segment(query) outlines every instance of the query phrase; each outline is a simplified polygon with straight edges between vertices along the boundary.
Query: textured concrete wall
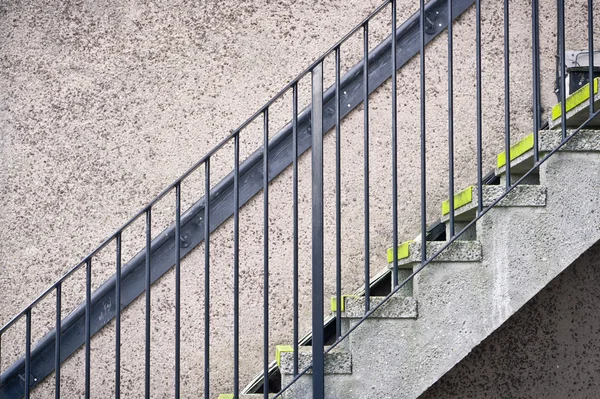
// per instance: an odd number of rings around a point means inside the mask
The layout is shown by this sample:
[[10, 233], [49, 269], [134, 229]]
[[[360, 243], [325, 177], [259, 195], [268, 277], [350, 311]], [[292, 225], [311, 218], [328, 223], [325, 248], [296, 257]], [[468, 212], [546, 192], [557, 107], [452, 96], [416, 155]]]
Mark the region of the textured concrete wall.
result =
[[[0, 225], [7, 226], [0, 231], [0, 324], [4, 323], [184, 171], [376, 6], [379, 1], [325, 2], [244, 2], [226, 1], [146, 3], [120, 0], [116, 1], [43, 2], [9, 1], [0, 2], [0, 152]], [[400, 239], [412, 239], [417, 233], [419, 222], [419, 126], [418, 59], [414, 59], [399, 73], [399, 173]], [[360, 108], [343, 122], [343, 256], [345, 292], [352, 290], [363, 281], [362, 112]], [[291, 174], [288, 170], [272, 185], [270, 207], [271, 255], [271, 345], [291, 342], [291, 238]], [[256, 198], [242, 212], [242, 382], [260, 369], [262, 318], [262, 223], [255, 221], [262, 213], [262, 199]], [[371, 262], [373, 272], [385, 266], [385, 248], [391, 244], [390, 135], [389, 82], [371, 99]], [[427, 49], [428, 219], [434, 220], [447, 189], [446, 38], [443, 34]], [[456, 187], [474, 182], [475, 114], [474, 15], [472, 8], [455, 25]], [[212, 251], [213, 391], [231, 391], [231, 222], [214, 234]], [[503, 122], [501, 1], [484, 2], [484, 171], [494, 166], [494, 155], [502, 149]], [[185, 395], [195, 394], [202, 386], [204, 253], [198, 248], [183, 262], [183, 381]], [[530, 88], [530, 12], [527, 3], [513, 2], [511, 14], [512, 128], [515, 141], [531, 130]], [[174, 275], [170, 273], [153, 288], [153, 366], [156, 396], [172, 392]], [[141, 349], [144, 303], [138, 301], [124, 314], [123, 385], [130, 394], [143, 392]], [[310, 323], [310, 218], [309, 156], [301, 158], [301, 329], [306, 332]], [[103, 396], [111, 393], [113, 325], [93, 341], [93, 395]], [[542, 2], [543, 99], [546, 107], [554, 102], [554, 3]], [[333, 292], [334, 243], [333, 139], [326, 138], [326, 291]], [[568, 3], [568, 48], [582, 48], [585, 43], [579, 22], [586, 19], [585, 0]], [[23, 352], [22, 322], [3, 338], [2, 370]], [[79, 395], [83, 357], [81, 352], [63, 367], [64, 391]], [[64, 315], [83, 299], [83, 273], [78, 272], [65, 284]], [[34, 313], [34, 341], [42, 336], [53, 323], [52, 295]], [[158, 233], [172, 221], [174, 196], [169, 194], [153, 212], [153, 232]], [[113, 246], [94, 259], [94, 288], [113, 272]], [[143, 247], [143, 219], [124, 235], [124, 259]], [[231, 145], [213, 159], [211, 180], [216, 182], [232, 169]], [[182, 188], [186, 207], [202, 195], [202, 173], [195, 174]], [[242, 135], [242, 156], [258, 148], [262, 136], [257, 122]], [[362, 37], [358, 35], [342, 48], [345, 69], [360, 59]], [[289, 117], [289, 94], [285, 103], [276, 103], [271, 113], [273, 127], [281, 126]], [[387, 34], [388, 23], [383, 15], [371, 24], [372, 47]], [[418, 5], [409, 0], [399, 2], [399, 22], [415, 12]], [[301, 104], [307, 105], [309, 81], [301, 82]], [[333, 59], [326, 60], [326, 82], [331, 84]]]
[[598, 374], [600, 354], [600, 339], [598, 335], [600, 319], [596, 304], [600, 298], [597, 287], [600, 280], [600, 244], [596, 244], [531, 300], [503, 325], [479, 345], [465, 358], [419, 398], [481, 398], [485, 397], [502, 398], [565, 398], [569, 397], [588, 398], [596, 397], [600, 387]]

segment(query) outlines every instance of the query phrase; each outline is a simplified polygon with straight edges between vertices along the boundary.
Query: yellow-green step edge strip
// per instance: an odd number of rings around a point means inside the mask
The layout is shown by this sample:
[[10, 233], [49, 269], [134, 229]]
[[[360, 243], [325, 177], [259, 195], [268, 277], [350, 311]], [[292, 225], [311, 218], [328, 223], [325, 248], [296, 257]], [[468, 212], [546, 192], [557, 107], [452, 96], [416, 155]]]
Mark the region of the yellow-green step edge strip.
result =
[[[533, 132], [509, 148], [510, 150], [510, 160], [512, 161], [520, 156], [533, 149], [534, 145], [534, 141]], [[498, 169], [506, 165], [506, 152], [504, 151], [497, 156], [497, 167]]]
[[220, 394], [218, 397], [218, 399], [234, 399], [234, 394]]
[[281, 353], [286, 352], [293, 352], [293, 347], [289, 345], [277, 345], [276, 348], [276, 362], [278, 367], [281, 367]]
[[[567, 113], [568, 112], [589, 99], [589, 83], [588, 83], [567, 98], [565, 108]], [[552, 121], [557, 119], [562, 116], [562, 111], [561, 102], [552, 108]], [[593, 82], [594, 86], [593, 93], [595, 96], [598, 92], [598, 89], [600, 78], [595, 78]]]
[[[469, 203], [473, 200], [473, 190], [474, 186], [469, 186], [454, 196], [454, 208], [455, 210]], [[446, 215], [446, 214], [450, 213], [450, 205], [449, 200], [445, 200], [442, 204], [442, 215]]]
[[[413, 241], [406, 241], [408, 242], [404, 242], [398, 246], [398, 252], [397, 250], [398, 260], [400, 260], [405, 259], [409, 257], [409, 244]], [[394, 254], [393, 253], [393, 248], [389, 248], [388, 250], [387, 248], [387, 259], [388, 263], [392, 263]]]

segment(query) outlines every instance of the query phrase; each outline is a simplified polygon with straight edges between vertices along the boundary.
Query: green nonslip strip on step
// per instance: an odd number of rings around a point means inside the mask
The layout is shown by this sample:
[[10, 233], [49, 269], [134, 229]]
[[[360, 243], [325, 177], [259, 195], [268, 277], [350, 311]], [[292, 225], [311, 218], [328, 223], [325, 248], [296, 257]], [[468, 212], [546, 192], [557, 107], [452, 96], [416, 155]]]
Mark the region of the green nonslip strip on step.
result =
[[[405, 259], [409, 257], [409, 244], [413, 241], [408, 241], [399, 245], [398, 248], [397, 252], [398, 260]], [[394, 254], [393, 253], [393, 248], [389, 248], [388, 250], [387, 248], [387, 259], [388, 263], [392, 263]]]
[[[473, 198], [473, 186], [469, 186], [454, 196], [454, 208], [455, 210], [471, 202]], [[449, 200], [445, 200], [442, 204], [442, 215], [446, 215], [446, 214], [450, 213], [450, 205]]]
[[281, 367], [281, 353], [286, 352], [293, 352], [293, 347], [289, 345], [277, 345], [276, 348], [276, 362], [278, 367]]
[[[588, 101], [590, 96], [589, 83], [584, 86], [568, 97], [567, 97], [565, 106], [566, 112], [568, 112], [586, 101]], [[561, 102], [552, 108], [552, 121], [557, 119], [562, 116], [562, 111]], [[594, 96], [598, 93], [598, 89], [600, 78], [596, 78], [593, 82], [594, 86], [593, 91]]]
[[[531, 134], [527, 136], [514, 145], [510, 149], [510, 160], [512, 161], [520, 156], [533, 149], [534, 143], [534, 138], [532, 132]], [[497, 156], [497, 167], [498, 169], [506, 165], [506, 152], [504, 151]]]
[[220, 394], [218, 397], [218, 399], [234, 399], [234, 394]]

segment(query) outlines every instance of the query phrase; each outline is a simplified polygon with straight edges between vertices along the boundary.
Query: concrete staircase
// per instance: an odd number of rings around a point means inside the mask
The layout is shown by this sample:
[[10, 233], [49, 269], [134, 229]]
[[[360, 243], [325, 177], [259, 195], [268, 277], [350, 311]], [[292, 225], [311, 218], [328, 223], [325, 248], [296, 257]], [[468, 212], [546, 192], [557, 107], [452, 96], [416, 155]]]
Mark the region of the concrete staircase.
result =
[[[326, 356], [326, 398], [416, 398], [457, 364], [476, 346], [498, 328], [569, 265], [600, 239], [600, 131], [581, 131], [539, 168], [538, 173], [526, 179], [530, 184], [517, 187], [485, 215], [468, 231], [414, 278], [412, 290], [405, 290], [392, 298], [352, 332], [347, 340]], [[476, 189], [469, 188], [455, 197], [456, 219], [458, 228], [474, 219], [477, 202]], [[420, 241], [403, 243], [398, 250], [400, 267], [410, 274], [413, 267], [420, 265]], [[346, 330], [364, 315], [364, 297], [345, 297], [343, 312], [343, 325]], [[521, 148], [521, 154], [511, 154], [513, 182], [532, 164], [533, 151], [519, 142], [514, 148]], [[299, 379], [283, 396], [287, 398], [311, 398], [311, 375], [307, 374]], [[540, 151], [542, 156], [556, 148], [561, 139], [560, 131], [545, 131], [540, 133]], [[292, 380], [292, 353], [284, 352], [279, 355], [283, 387]], [[503, 186], [483, 186], [484, 206], [489, 205], [503, 193]], [[427, 242], [427, 251], [431, 255], [441, 248], [444, 242]], [[310, 364], [310, 347], [300, 354], [301, 364]], [[504, 180], [505, 167], [500, 161], [496, 173]], [[441, 220], [447, 220], [448, 208], [445, 204]], [[382, 299], [374, 297], [371, 304], [375, 304]]]
[[[342, 335], [362, 320], [350, 335], [325, 355], [325, 395], [327, 399], [402, 398], [417, 398], [447, 373], [584, 253], [600, 240], [600, 130], [579, 130], [582, 121], [590, 128], [598, 128], [598, 118], [585, 122], [590, 87], [586, 86], [566, 99], [567, 126], [578, 130], [567, 132], [568, 141], [468, 229], [368, 318], [364, 320], [365, 308], [364, 289], [342, 297]], [[459, 232], [477, 217], [478, 197], [477, 187], [471, 185], [454, 196], [455, 232]], [[534, 167], [534, 139], [532, 134], [510, 147], [512, 185]], [[400, 245], [397, 252], [400, 282], [412, 275], [415, 269], [421, 266], [421, 242], [418, 238]], [[498, 154], [496, 173], [501, 185], [483, 185], [481, 194], [484, 209], [495, 203], [505, 192], [507, 153]], [[292, 346], [278, 346], [276, 357], [283, 388], [294, 380]], [[313, 397], [310, 369], [283, 393], [275, 396], [292, 399]], [[558, 148], [562, 141], [561, 130], [546, 130], [539, 133], [539, 159]], [[309, 366], [312, 360], [311, 346], [299, 348], [299, 371]], [[439, 252], [448, 242], [426, 242], [427, 259]], [[448, 223], [450, 209], [449, 200], [441, 205], [441, 219], [446, 225], [446, 237], [450, 237]], [[560, 129], [560, 104], [553, 108], [550, 129]], [[373, 281], [378, 281], [391, 272], [394, 251], [388, 249], [388, 267], [380, 272]], [[593, 81], [595, 109], [600, 106], [599, 79]], [[371, 308], [386, 298], [371, 296]], [[240, 396], [247, 399], [263, 397], [263, 393]], [[338, 304], [332, 298], [332, 313]], [[219, 399], [230, 399], [231, 395], [221, 395]]]

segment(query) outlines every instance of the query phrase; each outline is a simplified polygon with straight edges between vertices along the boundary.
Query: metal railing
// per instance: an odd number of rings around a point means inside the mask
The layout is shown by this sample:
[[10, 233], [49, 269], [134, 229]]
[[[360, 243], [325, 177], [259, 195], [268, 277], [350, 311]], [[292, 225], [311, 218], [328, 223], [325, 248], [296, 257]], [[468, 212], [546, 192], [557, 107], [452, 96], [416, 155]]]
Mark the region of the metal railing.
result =
[[[594, 85], [590, 84], [589, 117], [571, 136], [567, 135], [565, 72], [565, 0], [558, 0], [558, 36], [560, 52], [561, 80], [560, 84], [562, 144], [540, 159], [538, 132], [542, 126], [540, 83], [539, 0], [532, 1], [532, 54], [534, 166], [515, 182], [510, 179], [511, 159], [509, 8], [509, 0], [504, 0], [504, 73], [506, 181], [505, 193], [484, 209], [482, 190], [483, 173], [481, 11], [481, 0], [476, 0], [476, 111], [478, 212], [476, 218], [459, 231], [455, 232], [454, 181], [454, 118], [453, 45], [452, 22], [454, 17], [452, 0], [447, 0], [448, 52], [448, 158], [449, 236], [445, 245], [432, 256], [427, 257], [426, 240], [421, 240], [421, 263], [406, 280], [399, 282], [398, 251], [398, 155], [397, 62], [399, 56], [396, 0], [386, 0], [358, 25], [300, 74], [185, 173], [99, 246], [0, 329], [0, 336], [21, 319], [25, 317], [24, 396], [29, 399], [31, 387], [31, 322], [33, 308], [53, 292], [56, 296], [54, 385], [56, 398], [60, 398], [62, 350], [61, 331], [65, 322], [61, 314], [62, 284], [78, 270], [85, 269], [85, 360], [84, 364], [85, 396], [90, 397], [91, 342], [92, 328], [90, 315], [95, 301], [92, 292], [92, 258], [110, 245], [115, 245], [115, 303], [121, 304], [122, 284], [122, 233], [136, 221], [145, 217], [145, 312], [144, 381], [145, 397], [151, 397], [151, 286], [153, 282], [151, 263], [153, 255], [152, 226], [153, 207], [169, 193], [175, 193], [175, 243], [182, 240], [181, 186], [184, 181], [196, 170], [204, 169], [205, 200], [202, 226], [204, 233], [204, 398], [211, 397], [210, 384], [210, 266], [211, 206], [213, 199], [211, 189], [211, 160], [233, 142], [233, 368], [232, 373], [234, 398], [240, 394], [240, 305], [239, 301], [240, 281], [240, 136], [251, 123], [262, 120], [263, 255], [263, 344], [264, 397], [269, 393], [269, 215], [269, 187], [271, 174], [269, 168], [269, 109], [291, 90], [292, 94], [291, 126], [292, 130], [293, 216], [293, 380], [278, 393], [277, 398], [311, 368], [313, 376], [313, 397], [323, 399], [325, 390], [324, 355], [337, 346], [365, 320], [492, 208], [600, 113], [594, 106]], [[342, 334], [341, 320], [342, 274], [341, 184], [341, 119], [345, 114], [341, 106], [341, 46], [358, 31], [363, 33], [363, 56], [361, 67], [352, 72], [362, 77], [364, 191], [364, 280], [365, 314], [359, 321]], [[370, 138], [369, 119], [370, 71], [369, 22], [390, 6], [391, 33], [385, 44], [391, 48], [389, 64], [391, 71], [391, 143], [392, 219], [390, 223], [393, 251], [392, 278], [393, 288], [383, 301], [372, 307], [370, 301], [370, 261], [369, 158]], [[300, 80], [311, 75], [312, 93], [309, 113], [312, 153], [312, 364], [300, 371], [298, 358], [299, 328], [299, 276], [298, 134], [300, 113], [298, 109], [298, 87]], [[325, 348], [324, 325], [324, 216], [323, 191], [324, 95], [327, 91], [335, 103], [335, 209], [336, 339], [334, 344]], [[431, 4], [420, 0], [418, 19], [420, 58], [420, 192], [421, 212], [420, 219], [421, 237], [426, 237], [427, 229], [426, 89], [425, 46], [429, 39], [427, 11]], [[181, 245], [175, 245], [175, 398], [180, 397], [181, 363]], [[117, 306], [115, 317], [115, 398], [121, 395], [121, 306]], [[335, 59], [335, 82], [333, 88], [323, 91], [323, 67], [325, 59], [333, 55]], [[590, 83], [593, 79], [593, 0], [588, 0], [588, 45], [591, 58], [589, 71]]]

